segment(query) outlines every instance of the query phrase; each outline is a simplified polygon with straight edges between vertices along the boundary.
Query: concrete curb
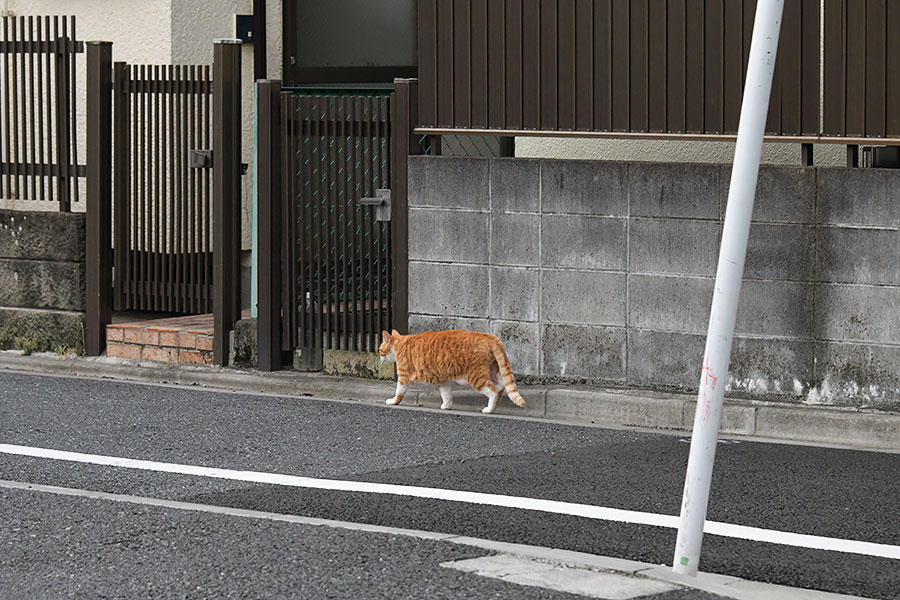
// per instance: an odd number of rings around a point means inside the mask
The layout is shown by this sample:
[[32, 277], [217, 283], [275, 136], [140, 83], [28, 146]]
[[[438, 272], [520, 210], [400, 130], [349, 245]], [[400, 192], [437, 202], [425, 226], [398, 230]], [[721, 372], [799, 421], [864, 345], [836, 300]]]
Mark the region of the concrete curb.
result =
[[[383, 404], [394, 392], [393, 382], [287, 371], [268, 373], [251, 370], [129, 360], [104, 357], [62, 357], [47, 353], [24, 356], [17, 352], [0, 352], [0, 369], [59, 375], [84, 376], [151, 383], [187, 385], [252, 393]], [[728, 398], [724, 407], [721, 430], [725, 435], [791, 442], [803, 442], [888, 451], [900, 451], [900, 414], [881, 411], [754, 401]], [[542, 419], [559, 422], [690, 432], [696, 399], [691, 395], [640, 390], [558, 386], [539, 387], [521, 386], [520, 390], [528, 403], [524, 411], [503, 398], [495, 414]], [[432, 386], [413, 384], [402, 405], [438, 409], [441, 402], [437, 389]], [[454, 411], [475, 412], [486, 406], [483, 395], [457, 388], [454, 392]]]
[[737, 600], [858, 600], [858, 597], [746, 580], [731, 576], [701, 572], [695, 578], [674, 573], [670, 566], [645, 563], [612, 557], [593, 555], [581, 552], [458, 536], [447, 536], [444, 540], [453, 543], [473, 546], [494, 552], [526, 557], [551, 563], [600, 571], [617, 573], [633, 577], [650, 579]]

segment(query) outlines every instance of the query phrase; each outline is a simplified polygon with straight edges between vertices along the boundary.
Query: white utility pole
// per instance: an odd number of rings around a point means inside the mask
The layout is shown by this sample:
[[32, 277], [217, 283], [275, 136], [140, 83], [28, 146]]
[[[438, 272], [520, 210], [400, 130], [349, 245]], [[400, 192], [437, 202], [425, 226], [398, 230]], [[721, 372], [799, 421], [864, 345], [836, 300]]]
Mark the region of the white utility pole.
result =
[[749, 233], [781, 23], [784, 0], [759, 0], [757, 5], [726, 212], [696, 409], [679, 526], [672, 569], [677, 573], [693, 576], [697, 574], [725, 388], [727, 383], [729, 362]]

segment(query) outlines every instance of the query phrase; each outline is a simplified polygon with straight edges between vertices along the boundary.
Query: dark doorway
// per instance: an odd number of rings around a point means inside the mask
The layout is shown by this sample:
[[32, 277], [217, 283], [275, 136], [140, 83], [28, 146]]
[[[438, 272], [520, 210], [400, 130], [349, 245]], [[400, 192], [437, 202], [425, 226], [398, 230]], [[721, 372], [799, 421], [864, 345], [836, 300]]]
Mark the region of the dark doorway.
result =
[[363, 84], [391, 84], [396, 77], [415, 77], [417, 60], [416, 0], [284, 0], [283, 74], [285, 86], [334, 84], [348, 86]]

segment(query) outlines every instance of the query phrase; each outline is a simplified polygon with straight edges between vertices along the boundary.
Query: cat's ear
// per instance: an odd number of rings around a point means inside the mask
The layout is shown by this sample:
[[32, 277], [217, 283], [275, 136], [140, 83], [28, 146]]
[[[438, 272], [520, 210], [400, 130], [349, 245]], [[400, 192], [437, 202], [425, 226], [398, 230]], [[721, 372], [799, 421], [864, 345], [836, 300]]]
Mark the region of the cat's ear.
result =
[[382, 336], [383, 342], [388, 342], [391, 338], [391, 334], [390, 334], [385, 330], [382, 331]]
[[399, 332], [395, 329], [393, 330], [392, 331], [392, 336], [400, 336]]

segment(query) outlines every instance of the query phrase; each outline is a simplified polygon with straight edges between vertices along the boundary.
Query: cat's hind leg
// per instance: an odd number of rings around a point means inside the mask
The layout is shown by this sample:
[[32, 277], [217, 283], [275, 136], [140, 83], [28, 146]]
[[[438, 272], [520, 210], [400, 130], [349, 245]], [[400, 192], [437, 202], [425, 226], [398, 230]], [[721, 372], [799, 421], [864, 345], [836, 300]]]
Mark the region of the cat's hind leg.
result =
[[501, 374], [497, 365], [496, 361], [493, 361], [489, 370], [490, 380], [492, 380], [497, 387], [498, 391], [498, 398], [502, 398], [503, 394], [505, 390]]
[[395, 396], [386, 400], [386, 404], [391, 405], [395, 405], [399, 404], [402, 400], [404, 396], [406, 390], [408, 386], [408, 381], [398, 379]]
[[502, 380], [502, 376], [498, 373], [497, 377], [493, 380], [498, 389], [498, 398], [502, 398], [505, 391], [505, 388]]
[[439, 386], [440, 393], [442, 398], [442, 403], [440, 408], [443, 410], [448, 410], [452, 408], [453, 403], [451, 387], [449, 383]]
[[488, 381], [485, 385], [478, 390], [479, 391], [487, 396], [488, 400], [488, 405], [481, 410], [485, 414], [492, 414], [496, 408], [500, 395], [498, 388], [492, 381]]

